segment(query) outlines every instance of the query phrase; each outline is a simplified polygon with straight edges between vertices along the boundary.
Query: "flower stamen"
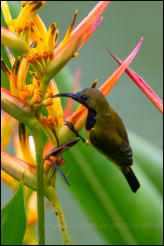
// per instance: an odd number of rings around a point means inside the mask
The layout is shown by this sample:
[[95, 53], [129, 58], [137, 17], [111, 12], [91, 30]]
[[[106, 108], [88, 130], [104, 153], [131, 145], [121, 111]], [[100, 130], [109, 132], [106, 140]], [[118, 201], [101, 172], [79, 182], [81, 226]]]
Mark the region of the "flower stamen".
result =
[[57, 31], [56, 27], [56, 23], [52, 23], [49, 28], [47, 38], [47, 48], [49, 56], [52, 58], [54, 53], [54, 49], [56, 44], [55, 39], [56, 41], [56, 35]]
[[17, 80], [19, 68], [20, 66], [21, 57], [19, 56], [15, 61], [15, 63], [14, 63], [12, 71], [10, 75], [10, 84], [11, 94], [15, 96], [19, 96], [18, 95]]

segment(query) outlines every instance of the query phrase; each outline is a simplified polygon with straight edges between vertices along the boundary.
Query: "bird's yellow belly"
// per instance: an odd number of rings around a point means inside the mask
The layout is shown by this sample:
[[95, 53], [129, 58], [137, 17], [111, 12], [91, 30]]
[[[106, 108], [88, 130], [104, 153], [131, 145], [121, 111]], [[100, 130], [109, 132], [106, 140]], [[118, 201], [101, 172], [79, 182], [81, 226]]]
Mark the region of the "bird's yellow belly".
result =
[[[92, 145], [96, 150], [97, 148], [97, 151], [104, 155], [107, 159], [111, 161], [117, 168], [121, 169], [121, 167], [114, 162], [116, 161], [113, 160], [107, 155], [102, 151], [94, 146], [91, 141], [90, 138], [90, 131], [86, 130], [86, 134], [90, 145]], [[94, 130], [94, 128], [91, 129]]]

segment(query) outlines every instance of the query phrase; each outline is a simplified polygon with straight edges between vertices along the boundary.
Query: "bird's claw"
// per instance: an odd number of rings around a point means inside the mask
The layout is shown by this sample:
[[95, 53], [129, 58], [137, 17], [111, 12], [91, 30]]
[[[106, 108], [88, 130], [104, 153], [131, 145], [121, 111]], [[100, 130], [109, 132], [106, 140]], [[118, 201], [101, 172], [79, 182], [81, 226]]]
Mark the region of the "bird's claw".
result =
[[74, 131], [74, 129], [73, 124], [69, 121], [65, 121], [64, 124], [65, 125], [71, 130]]
[[65, 121], [64, 125], [66, 125], [73, 133], [74, 131], [74, 134], [78, 137], [87, 145], [89, 145], [89, 141], [84, 139], [78, 132], [73, 125], [71, 121]]

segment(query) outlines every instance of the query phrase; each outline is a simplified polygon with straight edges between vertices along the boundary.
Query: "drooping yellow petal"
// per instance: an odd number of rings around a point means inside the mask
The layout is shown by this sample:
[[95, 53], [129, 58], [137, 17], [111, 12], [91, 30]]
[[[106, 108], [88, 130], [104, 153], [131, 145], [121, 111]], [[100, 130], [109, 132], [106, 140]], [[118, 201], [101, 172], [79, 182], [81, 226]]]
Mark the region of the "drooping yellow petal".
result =
[[49, 28], [47, 38], [47, 50], [49, 54], [54, 54], [54, 49], [55, 45], [56, 35], [57, 30], [56, 27], [56, 23], [52, 23]]
[[[61, 127], [64, 123], [63, 118], [63, 111], [60, 98], [53, 98], [53, 105], [47, 106], [47, 110], [48, 110], [50, 116], [54, 119], [55, 119], [57, 128]], [[49, 85], [47, 89], [47, 91], [49, 91], [53, 93], [53, 95], [57, 95], [55, 94], [59, 93], [58, 88], [54, 80], [51, 80]]]
[[45, 38], [42, 37], [40, 32], [36, 25], [33, 25], [32, 29], [31, 27], [31, 34], [30, 32], [31, 38], [31, 40], [37, 44], [36, 48], [34, 48], [31, 50], [30, 51], [32, 56], [33, 56], [37, 53], [38, 55], [42, 55], [45, 49], [45, 42], [43, 42], [43, 39]]
[[33, 18], [34, 23], [39, 31], [41, 35], [43, 43], [45, 40], [46, 35], [47, 37], [47, 30], [45, 25], [41, 18], [40, 18], [38, 14], [36, 14]]
[[27, 131], [24, 124], [20, 123], [19, 124], [19, 141], [23, 157], [22, 159], [27, 162], [33, 165], [35, 165], [35, 160], [31, 152], [29, 141], [27, 133]]
[[5, 21], [10, 31], [13, 32], [15, 31], [13, 24], [13, 22], [10, 12], [9, 8], [8, 3], [7, 1], [1, 1], [1, 5]]
[[18, 95], [17, 80], [19, 70], [21, 57], [18, 57], [15, 62], [13, 66], [12, 73], [11, 71], [10, 78], [10, 86], [11, 94], [17, 97]]
[[24, 57], [21, 61], [19, 69], [19, 71], [17, 79], [17, 85], [18, 91], [20, 91], [25, 90], [26, 86], [25, 80], [26, 78], [29, 66], [28, 60], [25, 58]]

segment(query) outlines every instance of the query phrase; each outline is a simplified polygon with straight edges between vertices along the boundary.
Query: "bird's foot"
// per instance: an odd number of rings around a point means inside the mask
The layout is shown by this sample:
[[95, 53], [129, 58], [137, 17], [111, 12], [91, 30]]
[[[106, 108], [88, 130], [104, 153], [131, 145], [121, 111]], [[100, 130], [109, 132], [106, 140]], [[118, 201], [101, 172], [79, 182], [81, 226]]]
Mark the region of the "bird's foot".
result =
[[84, 139], [78, 132], [70, 121], [65, 121], [64, 125], [65, 124], [73, 133], [74, 131], [74, 134], [78, 137], [87, 145], [89, 145], [89, 141]]

